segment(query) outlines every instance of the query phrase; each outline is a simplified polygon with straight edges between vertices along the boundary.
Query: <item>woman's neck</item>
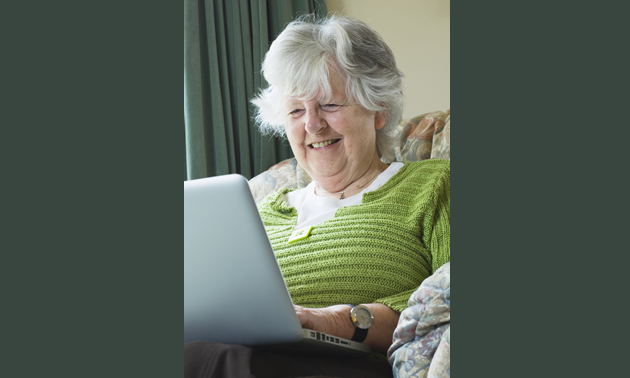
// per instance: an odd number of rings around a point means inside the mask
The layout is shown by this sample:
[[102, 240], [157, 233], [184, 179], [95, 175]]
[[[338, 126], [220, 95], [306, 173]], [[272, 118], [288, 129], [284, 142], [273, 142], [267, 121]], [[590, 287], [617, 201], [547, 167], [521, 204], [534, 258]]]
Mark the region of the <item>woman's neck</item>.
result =
[[353, 175], [344, 174], [343, 177], [315, 180], [315, 194], [324, 197], [331, 197], [343, 200], [344, 199], [355, 195], [359, 193], [374, 182], [378, 176], [386, 170], [388, 166], [379, 159], [375, 159], [364, 172]]

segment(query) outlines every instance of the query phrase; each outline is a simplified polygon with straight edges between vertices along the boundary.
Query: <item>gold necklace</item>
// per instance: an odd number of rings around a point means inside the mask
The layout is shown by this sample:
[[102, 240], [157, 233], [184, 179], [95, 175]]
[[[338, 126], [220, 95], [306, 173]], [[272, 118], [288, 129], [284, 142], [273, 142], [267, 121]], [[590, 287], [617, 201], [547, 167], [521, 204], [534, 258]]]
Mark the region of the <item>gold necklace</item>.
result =
[[[349, 185], [342, 191], [336, 192], [329, 192], [324, 190], [320, 188], [318, 189], [317, 183], [315, 186], [314, 190], [314, 194], [317, 195], [318, 190], [320, 190], [330, 194], [341, 194], [340, 199], [341, 200], [342, 200], [346, 199], [345, 195], [345, 191], [347, 191], [350, 186], [354, 184], [354, 182]], [[356, 190], [360, 189], [370, 184], [374, 181], [386, 170], [388, 166], [386, 164], [383, 169], [383, 166], [376, 175], [368, 182], [358, 186], [354, 189]], [[358, 181], [357, 179], [355, 182]]]

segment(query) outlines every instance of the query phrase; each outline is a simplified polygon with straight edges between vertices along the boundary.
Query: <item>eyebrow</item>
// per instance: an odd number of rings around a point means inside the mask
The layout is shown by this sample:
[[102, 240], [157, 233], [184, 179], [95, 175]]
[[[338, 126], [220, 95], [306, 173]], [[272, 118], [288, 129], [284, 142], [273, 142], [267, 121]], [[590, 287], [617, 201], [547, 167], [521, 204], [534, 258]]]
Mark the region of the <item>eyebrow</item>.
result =
[[[344, 104], [348, 102], [348, 100], [347, 99], [337, 98], [331, 98], [328, 102], [322, 103], [320, 103], [320, 105], [333, 104]], [[286, 103], [284, 104], [288, 107], [298, 107], [303, 106], [303, 102], [301, 101], [294, 100]]]

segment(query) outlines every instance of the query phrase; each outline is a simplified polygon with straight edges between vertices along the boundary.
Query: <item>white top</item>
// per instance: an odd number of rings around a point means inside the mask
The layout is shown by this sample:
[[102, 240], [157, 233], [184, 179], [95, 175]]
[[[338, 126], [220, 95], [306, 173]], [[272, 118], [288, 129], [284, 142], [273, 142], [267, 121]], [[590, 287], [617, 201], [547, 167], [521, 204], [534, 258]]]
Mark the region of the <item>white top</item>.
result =
[[315, 181], [311, 182], [306, 188], [291, 192], [285, 195], [285, 200], [290, 206], [295, 207], [298, 213], [298, 222], [295, 229], [298, 230], [303, 228], [317, 225], [334, 217], [339, 208], [358, 205], [362, 203], [363, 195], [376, 190], [380, 188], [392, 178], [404, 165], [403, 163], [392, 163], [384, 172], [380, 174], [374, 182], [362, 191], [355, 195], [342, 200], [331, 197], [320, 197], [315, 194]]

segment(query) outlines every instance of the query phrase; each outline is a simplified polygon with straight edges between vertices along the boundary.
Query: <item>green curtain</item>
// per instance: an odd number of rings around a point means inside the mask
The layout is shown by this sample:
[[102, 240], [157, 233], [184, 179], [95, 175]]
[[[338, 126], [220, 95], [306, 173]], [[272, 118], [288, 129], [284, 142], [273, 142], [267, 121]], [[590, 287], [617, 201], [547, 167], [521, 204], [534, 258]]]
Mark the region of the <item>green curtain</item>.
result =
[[185, 0], [184, 17], [184, 114], [185, 136], [185, 181], [219, 175], [238, 173], [250, 178], [262, 172], [274, 164], [293, 156], [288, 143], [273, 137], [260, 135], [253, 121], [253, 107], [249, 102], [266, 84], [260, 72], [262, 60], [271, 43], [287, 24], [300, 14], [316, 13], [322, 16], [328, 14], [325, 0]]

